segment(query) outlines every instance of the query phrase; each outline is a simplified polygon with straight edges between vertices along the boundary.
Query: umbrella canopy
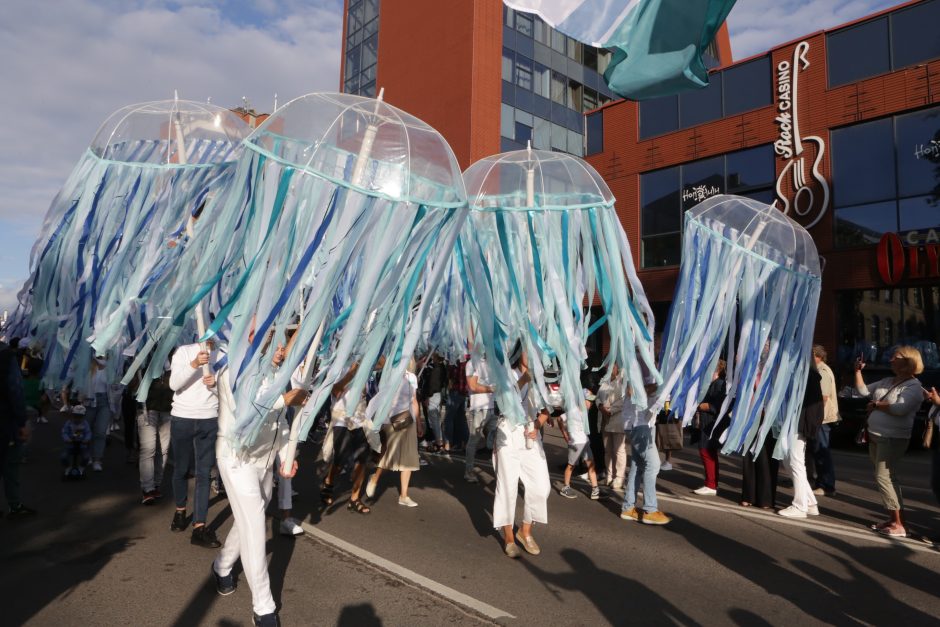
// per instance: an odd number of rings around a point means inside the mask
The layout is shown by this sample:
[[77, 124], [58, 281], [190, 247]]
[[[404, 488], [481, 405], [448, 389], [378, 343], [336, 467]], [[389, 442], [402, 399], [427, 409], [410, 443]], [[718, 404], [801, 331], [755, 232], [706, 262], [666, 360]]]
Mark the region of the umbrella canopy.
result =
[[721, 195], [710, 198], [686, 212], [680, 275], [663, 338], [661, 368], [666, 378], [657, 405], [671, 394], [673, 408], [688, 425], [705, 394], [719, 358], [726, 354], [728, 395], [719, 417], [725, 414], [734, 400], [734, 412], [724, 442], [723, 452], [757, 452], [769, 431], [786, 436], [779, 438], [774, 456], [780, 457], [788, 451], [789, 438], [796, 430], [806, 382], [821, 284], [821, 264], [813, 239], [803, 227], [772, 206], [743, 197]]
[[[240, 118], [224, 108], [176, 99], [125, 106], [107, 118], [52, 204], [31, 255], [31, 275], [20, 295], [22, 314], [18, 321], [46, 348], [46, 380], [55, 384], [72, 379], [82, 388], [91, 352], [110, 355], [109, 368], [117, 371], [122, 350], [139, 333], [148, 316], [143, 306], [155, 277], [172, 267], [186, 243], [177, 237], [188, 219], [208, 197], [223, 188], [232, 174], [240, 143], [250, 130]], [[100, 330], [93, 347], [87, 342]]]
[[[652, 355], [653, 315], [635, 271], [630, 249], [614, 208], [614, 198], [605, 182], [589, 164], [574, 156], [546, 151], [524, 150], [492, 156], [474, 163], [464, 174], [472, 214], [461, 235], [455, 269], [469, 304], [471, 330], [474, 362], [485, 358], [501, 411], [517, 423], [526, 419], [510, 373], [515, 345], [520, 342], [527, 355], [538, 407], [548, 406], [547, 371], [559, 373], [566, 409], [579, 427], [586, 416], [580, 378], [586, 359], [585, 340], [606, 323], [611, 338], [606, 364], [617, 364], [625, 374], [624, 386], [632, 383], [635, 402], [645, 407], [644, 376], [658, 378]], [[593, 320], [589, 307], [598, 299], [605, 313]]]
[[[466, 196], [456, 159], [445, 140], [427, 124], [384, 102], [347, 94], [318, 93], [300, 97], [278, 110], [244, 142], [245, 150], [227, 195], [209, 203], [214, 220], [196, 225], [197, 251], [186, 251], [194, 259], [190, 270], [173, 294], [174, 314], [154, 331], [152, 375], [181, 335], [192, 307], [210, 293], [218, 294], [207, 336], [222, 333], [228, 338], [228, 360], [235, 383], [237, 447], [250, 443], [267, 411], [302, 361], [309, 366], [319, 356], [301, 435], [309, 428], [308, 418], [327, 399], [333, 384], [356, 364], [360, 368], [350, 387], [358, 395], [379, 358], [385, 356], [383, 380], [398, 383], [412, 354], [432, 299], [416, 300], [421, 285], [433, 291], [443, 270], [424, 280], [422, 274], [437, 242], [454, 242], [466, 213]], [[283, 366], [273, 370], [270, 347], [285, 342], [286, 327], [297, 325], [292, 348]], [[386, 386], [379, 391], [377, 422], [384, 420], [395, 393]]]

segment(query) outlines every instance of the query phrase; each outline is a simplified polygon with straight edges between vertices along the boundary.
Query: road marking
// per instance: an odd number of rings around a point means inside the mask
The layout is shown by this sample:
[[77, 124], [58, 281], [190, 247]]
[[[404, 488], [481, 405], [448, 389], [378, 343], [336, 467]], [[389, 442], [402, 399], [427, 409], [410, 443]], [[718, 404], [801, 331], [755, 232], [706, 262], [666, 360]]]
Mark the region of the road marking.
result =
[[[819, 517], [804, 519], [796, 519], [788, 518], [756, 508], [748, 508], [705, 502], [695, 498], [672, 495], [657, 491], [657, 499], [682, 505], [737, 515], [742, 517], [772, 521], [777, 524], [801, 527], [808, 530], [818, 530], [846, 537], [872, 542], [877, 544], [896, 545], [900, 543], [913, 550], [937, 555], [937, 549], [914, 538], [895, 538], [884, 536], [863, 528], [852, 528], [840, 523], [828, 521]], [[476, 460], [476, 465], [492, 469], [492, 463], [482, 458]], [[550, 472], [550, 477], [558, 481], [563, 480], [563, 474]], [[450, 460], [464, 461], [464, 456], [451, 454]], [[584, 483], [581, 479], [576, 479], [580, 483]], [[448, 459], [434, 456], [438, 459]]]
[[511, 614], [430, 579], [335, 536], [317, 528], [303, 521], [301, 526], [307, 534], [325, 543], [373, 564], [415, 584], [431, 591], [451, 601], [469, 608], [491, 619], [516, 618]]

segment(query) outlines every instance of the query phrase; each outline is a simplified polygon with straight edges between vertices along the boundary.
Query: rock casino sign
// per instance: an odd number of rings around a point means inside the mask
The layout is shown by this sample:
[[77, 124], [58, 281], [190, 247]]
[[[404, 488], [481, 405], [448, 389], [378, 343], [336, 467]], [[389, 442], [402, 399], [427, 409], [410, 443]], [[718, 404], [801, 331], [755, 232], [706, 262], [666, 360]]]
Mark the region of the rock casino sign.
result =
[[[829, 205], [830, 187], [820, 170], [825, 151], [825, 141], [816, 135], [801, 136], [799, 122], [799, 74], [809, 67], [810, 63], [806, 56], [810, 47], [808, 42], [802, 41], [794, 49], [792, 59], [780, 61], [776, 68], [776, 98], [777, 102], [775, 122], [778, 126], [778, 138], [774, 143], [774, 152], [787, 162], [776, 181], [776, 195], [781, 203], [783, 213], [790, 214], [791, 210], [797, 216], [808, 222], [803, 225], [808, 229], [816, 225], [826, 213]], [[808, 148], [814, 149], [815, 158], [811, 159]]]

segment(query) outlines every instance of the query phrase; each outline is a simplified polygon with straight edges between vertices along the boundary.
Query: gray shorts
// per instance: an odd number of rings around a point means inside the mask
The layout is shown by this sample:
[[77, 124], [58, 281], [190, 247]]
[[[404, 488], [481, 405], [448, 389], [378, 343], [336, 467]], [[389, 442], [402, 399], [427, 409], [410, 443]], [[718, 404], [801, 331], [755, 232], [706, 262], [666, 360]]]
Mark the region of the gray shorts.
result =
[[584, 443], [580, 444], [569, 442], [567, 449], [567, 462], [569, 466], [575, 466], [580, 458], [586, 461], [593, 461], [593, 455], [589, 441], [585, 441]]

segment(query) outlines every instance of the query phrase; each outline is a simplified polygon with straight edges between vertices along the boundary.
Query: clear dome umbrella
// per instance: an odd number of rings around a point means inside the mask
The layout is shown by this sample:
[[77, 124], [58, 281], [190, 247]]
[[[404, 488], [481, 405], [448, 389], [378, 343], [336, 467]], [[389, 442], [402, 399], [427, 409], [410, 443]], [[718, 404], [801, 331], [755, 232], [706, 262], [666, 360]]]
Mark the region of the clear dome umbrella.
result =
[[[615, 210], [613, 195], [598, 173], [585, 161], [567, 154], [527, 149], [488, 157], [472, 165], [463, 173], [472, 213], [460, 236], [459, 258], [451, 265], [470, 305], [470, 330], [462, 337], [432, 338], [431, 344], [472, 340], [472, 360], [486, 359], [501, 411], [517, 423], [525, 419], [509, 368], [518, 342], [526, 352], [537, 394], [547, 406], [546, 370], [558, 372], [570, 423], [580, 426], [586, 417], [580, 377], [587, 355], [584, 342], [606, 322], [611, 340], [605, 365], [617, 364], [624, 373], [624, 387], [632, 383], [635, 402], [645, 408], [644, 375], [658, 379], [652, 353], [653, 315], [634, 268], [629, 245]], [[599, 300], [604, 315], [593, 320], [590, 306]]]
[[[384, 381], [400, 381], [433, 298], [417, 298], [421, 286], [433, 291], [443, 271], [430, 278], [422, 276], [433, 255], [444, 255], [433, 244], [453, 245], [467, 212], [465, 192], [457, 161], [443, 137], [424, 122], [384, 102], [348, 94], [316, 93], [297, 98], [278, 110], [244, 142], [245, 150], [227, 194], [210, 202], [213, 221], [198, 223], [194, 243], [192, 271], [178, 282], [165, 304], [173, 312], [153, 330], [151, 376], [180, 336], [193, 305], [209, 295], [214, 318], [206, 335], [223, 334], [228, 340], [228, 364], [234, 380], [239, 446], [251, 445], [261, 421], [302, 361], [312, 377], [312, 398], [298, 420], [298, 437], [304, 437], [312, 422], [312, 414], [325, 402], [334, 383], [357, 363], [360, 369], [350, 385], [353, 395], [362, 390], [375, 364], [384, 356]], [[270, 347], [283, 342], [288, 326], [298, 326], [285, 364], [275, 372], [272, 368]], [[385, 420], [396, 390], [385, 385], [379, 392], [376, 428]]]
[[[705, 394], [719, 358], [726, 355], [728, 395], [718, 417], [722, 417], [734, 402], [731, 425], [724, 435], [723, 453], [756, 453], [769, 432], [791, 436], [796, 430], [806, 383], [821, 284], [820, 259], [811, 235], [800, 225], [774, 207], [744, 197], [721, 195], [707, 199], [685, 214], [680, 275], [663, 338], [660, 365], [665, 379], [656, 406], [671, 394], [672, 408], [688, 425]], [[778, 459], [787, 453], [790, 437], [779, 438], [774, 454]]]
[[[205, 200], [223, 188], [233, 173], [240, 145], [251, 129], [236, 115], [222, 107], [176, 99], [131, 105], [118, 110], [106, 119], [50, 207], [31, 256], [31, 275], [20, 295], [21, 315], [17, 316], [18, 332], [29, 332], [46, 349], [46, 380], [58, 386], [71, 379], [80, 390], [84, 388], [91, 352], [109, 356], [109, 369], [119, 370], [122, 350], [136, 337], [147, 320], [146, 302], [155, 276], [171, 271], [186, 244], [181, 234]], [[88, 342], [96, 336], [93, 348]]]

